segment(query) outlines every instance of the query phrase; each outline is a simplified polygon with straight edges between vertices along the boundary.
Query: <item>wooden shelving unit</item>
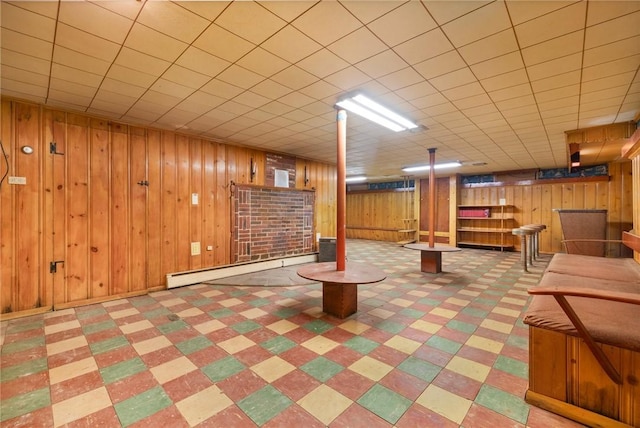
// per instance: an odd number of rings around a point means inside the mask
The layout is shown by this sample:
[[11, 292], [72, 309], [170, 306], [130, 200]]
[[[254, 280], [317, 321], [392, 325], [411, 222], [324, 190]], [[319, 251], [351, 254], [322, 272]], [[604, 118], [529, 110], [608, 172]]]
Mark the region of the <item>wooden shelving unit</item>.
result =
[[415, 225], [417, 220], [410, 218], [408, 219], [403, 219], [404, 228], [398, 230], [399, 238], [398, 245], [403, 245], [416, 242], [416, 234], [417, 230]]
[[457, 208], [457, 236], [458, 246], [463, 247], [478, 247], [499, 249], [502, 251], [512, 249], [514, 245], [513, 240], [512, 230], [514, 226], [514, 209], [513, 205], [459, 205]]

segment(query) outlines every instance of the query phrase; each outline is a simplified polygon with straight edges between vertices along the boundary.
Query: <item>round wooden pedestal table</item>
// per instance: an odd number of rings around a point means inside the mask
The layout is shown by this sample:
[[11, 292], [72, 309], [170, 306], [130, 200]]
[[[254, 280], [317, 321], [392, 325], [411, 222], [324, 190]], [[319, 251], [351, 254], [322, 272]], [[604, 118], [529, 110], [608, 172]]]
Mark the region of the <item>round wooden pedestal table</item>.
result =
[[460, 251], [460, 248], [443, 245], [436, 245], [431, 248], [428, 244], [415, 243], [403, 245], [406, 248], [421, 251], [421, 271], [427, 273], [442, 273], [442, 252], [453, 252]]
[[336, 262], [322, 262], [303, 266], [297, 271], [298, 275], [306, 279], [322, 282], [323, 286], [323, 311], [328, 314], [341, 318], [345, 318], [351, 315], [357, 311], [357, 288], [358, 284], [365, 284], [379, 282], [386, 278], [386, 274], [380, 269], [367, 265], [357, 263], [347, 262], [344, 271], [340, 271], [336, 270]]

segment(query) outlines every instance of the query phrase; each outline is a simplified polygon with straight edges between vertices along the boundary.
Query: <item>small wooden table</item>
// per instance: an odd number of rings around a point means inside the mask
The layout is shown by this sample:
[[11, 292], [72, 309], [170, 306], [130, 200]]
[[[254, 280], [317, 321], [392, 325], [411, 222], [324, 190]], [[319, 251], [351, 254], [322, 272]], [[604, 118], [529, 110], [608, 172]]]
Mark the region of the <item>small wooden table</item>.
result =
[[436, 245], [431, 248], [428, 244], [418, 243], [404, 245], [405, 248], [421, 251], [421, 271], [427, 273], [442, 273], [442, 252], [453, 252], [460, 251], [460, 248], [443, 245]]
[[336, 271], [336, 262], [324, 262], [302, 266], [297, 272], [299, 276], [311, 280], [323, 283], [323, 311], [339, 318], [345, 318], [351, 315], [357, 311], [357, 285], [379, 282], [386, 278], [386, 274], [381, 270], [372, 266], [355, 263], [347, 262], [344, 271]]

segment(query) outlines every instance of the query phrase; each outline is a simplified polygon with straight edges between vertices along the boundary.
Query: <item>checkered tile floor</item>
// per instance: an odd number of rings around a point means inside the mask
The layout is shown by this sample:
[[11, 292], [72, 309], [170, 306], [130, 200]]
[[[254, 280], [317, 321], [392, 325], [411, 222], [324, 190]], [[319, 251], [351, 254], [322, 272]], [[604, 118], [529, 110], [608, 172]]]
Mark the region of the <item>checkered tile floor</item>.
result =
[[135, 427], [178, 427], [201, 426], [224, 427], [467, 427], [577, 427], [577, 424], [526, 404], [523, 399], [527, 386], [528, 333], [520, 318], [528, 300], [527, 287], [536, 284], [549, 258], [544, 256], [529, 273], [522, 273], [519, 254], [469, 249], [443, 255], [445, 273], [436, 275], [419, 272], [420, 253], [383, 242], [350, 240], [347, 245], [348, 261], [372, 264], [384, 270], [389, 277], [381, 283], [359, 286], [359, 313], [342, 320], [323, 314], [320, 284], [285, 287], [245, 287], [201, 284], [136, 297], [3, 322], [1, 326], [0, 419], [2, 427], [116, 426]]

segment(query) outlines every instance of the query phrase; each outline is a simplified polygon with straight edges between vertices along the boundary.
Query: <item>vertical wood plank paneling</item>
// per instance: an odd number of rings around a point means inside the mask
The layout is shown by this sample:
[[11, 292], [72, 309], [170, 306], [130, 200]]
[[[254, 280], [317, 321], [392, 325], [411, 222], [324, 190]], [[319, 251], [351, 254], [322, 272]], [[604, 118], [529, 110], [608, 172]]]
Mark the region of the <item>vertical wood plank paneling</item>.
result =
[[66, 180], [68, 187], [66, 197], [68, 212], [66, 236], [67, 248], [65, 259], [65, 277], [67, 289], [67, 301], [71, 302], [84, 300], [91, 297], [88, 281], [89, 277], [89, 247], [88, 243], [89, 229], [88, 217], [89, 213], [89, 172], [89, 156], [88, 119], [82, 116], [68, 114], [67, 119], [67, 142], [65, 154], [67, 176]]
[[[53, 249], [49, 261], [64, 261], [58, 267], [58, 272], [51, 275], [53, 300], [54, 306], [61, 303], [67, 302], [67, 293], [66, 276], [67, 268], [66, 264], [67, 250], [67, 227], [69, 216], [66, 199], [71, 186], [67, 183], [67, 160], [65, 155], [48, 154], [48, 161], [51, 165], [52, 171], [52, 197], [53, 205], [49, 221], [52, 226], [52, 237]], [[53, 121], [51, 139], [47, 142], [55, 142], [58, 152], [67, 153], [67, 117], [65, 113], [53, 111], [52, 116]], [[50, 213], [44, 213], [46, 217]]]
[[177, 272], [177, 265], [176, 252], [177, 244], [176, 240], [177, 230], [176, 226], [178, 221], [177, 216], [177, 190], [176, 186], [177, 172], [177, 165], [176, 144], [174, 134], [165, 132], [161, 134], [162, 166], [161, 176], [162, 180], [161, 184], [162, 194], [160, 203], [161, 207], [162, 225], [162, 252], [161, 271], [167, 273]]
[[188, 137], [181, 135], [176, 135], [177, 171], [176, 198], [177, 203], [176, 210], [176, 230], [177, 246], [176, 244], [177, 271], [185, 271], [190, 270], [192, 255], [191, 257], [190, 214], [190, 194], [189, 190], [190, 186], [190, 141]]
[[147, 229], [148, 222], [147, 201], [148, 186], [137, 184], [142, 181], [148, 181], [147, 172], [147, 154], [146, 133], [136, 129], [132, 130], [127, 127], [115, 124], [111, 127], [114, 133], [128, 133], [130, 142], [129, 147], [129, 166], [130, 170], [128, 186], [130, 194], [130, 199], [129, 219], [130, 225], [128, 265], [130, 274], [128, 292], [147, 289], [147, 268], [148, 264], [147, 239], [148, 234]]
[[[0, 188], [0, 308], [0, 313], [9, 313], [18, 309], [17, 301], [18, 291], [17, 285], [14, 279], [17, 275], [15, 273], [15, 247], [16, 213], [13, 187], [5, 179]], [[14, 169], [16, 147], [13, 129], [14, 120], [13, 113], [13, 105], [8, 101], [2, 99], [0, 114], [0, 139], [5, 153], [8, 157], [10, 172]], [[5, 165], [1, 167], [3, 174]], [[3, 164], [5, 159], [0, 159]]]
[[221, 265], [231, 263], [230, 243], [232, 242], [231, 229], [230, 190], [229, 180], [227, 178], [227, 161], [226, 146], [220, 143], [214, 143], [216, 151], [215, 176], [215, 240], [214, 248], [215, 255], [215, 265]]
[[163, 162], [161, 152], [161, 135], [159, 131], [153, 130], [146, 130], [142, 128], [131, 128], [131, 134], [146, 133], [147, 137], [147, 179], [149, 183], [147, 190], [147, 209], [148, 213], [147, 220], [147, 230], [148, 288], [155, 288], [165, 285], [165, 279], [162, 268], [163, 228], [163, 224], [162, 219], [164, 207], [162, 204], [162, 180]]
[[[41, 213], [43, 226], [42, 243], [42, 259], [46, 269], [40, 268], [44, 277], [41, 290], [41, 298], [42, 306], [48, 308], [53, 308], [53, 293], [54, 275], [49, 273], [48, 268], [48, 263], [52, 261], [52, 254], [54, 254], [54, 226], [51, 215], [45, 213], [54, 213], [54, 184], [53, 177], [54, 173], [53, 168], [54, 163], [51, 160], [53, 156], [49, 152], [48, 142], [53, 141], [54, 127], [54, 113], [50, 110], [44, 109], [41, 111], [42, 117], [42, 136], [40, 145], [42, 156], [42, 174], [43, 204]], [[0, 201], [0, 217], [2, 209], [2, 204]], [[4, 256], [0, 255], [0, 260], [4, 260]], [[0, 224], [4, 223], [0, 218]], [[9, 211], [14, 212], [11, 208]]]
[[90, 260], [90, 273], [89, 284], [91, 297], [101, 297], [108, 296], [110, 291], [110, 273], [109, 269], [110, 263], [110, 201], [109, 161], [111, 157], [110, 144], [110, 131], [107, 123], [103, 121], [91, 120], [89, 172], [90, 194], [89, 230]]
[[203, 257], [202, 261], [205, 266], [215, 266], [215, 254], [214, 250], [207, 250], [207, 246], [215, 246], [215, 206], [216, 191], [215, 156], [215, 144], [208, 142], [203, 142], [202, 151], [203, 166], [201, 203], [202, 209], [202, 225]]
[[202, 141], [198, 139], [191, 139], [190, 144], [190, 169], [191, 175], [190, 180], [191, 186], [190, 190], [191, 194], [197, 194], [198, 201], [197, 205], [193, 205], [191, 200], [187, 201], [190, 207], [190, 242], [199, 242], [201, 247], [201, 254], [191, 258], [191, 264], [190, 269], [200, 269], [203, 265], [203, 256], [206, 251], [206, 245], [203, 241], [202, 212], [202, 172], [203, 168], [202, 163]]
[[111, 287], [110, 294], [114, 295], [126, 293], [129, 288], [129, 261], [130, 239], [128, 239], [130, 227], [129, 216], [129, 142], [127, 133], [117, 132], [111, 132], [111, 163], [110, 167], [111, 175]]

